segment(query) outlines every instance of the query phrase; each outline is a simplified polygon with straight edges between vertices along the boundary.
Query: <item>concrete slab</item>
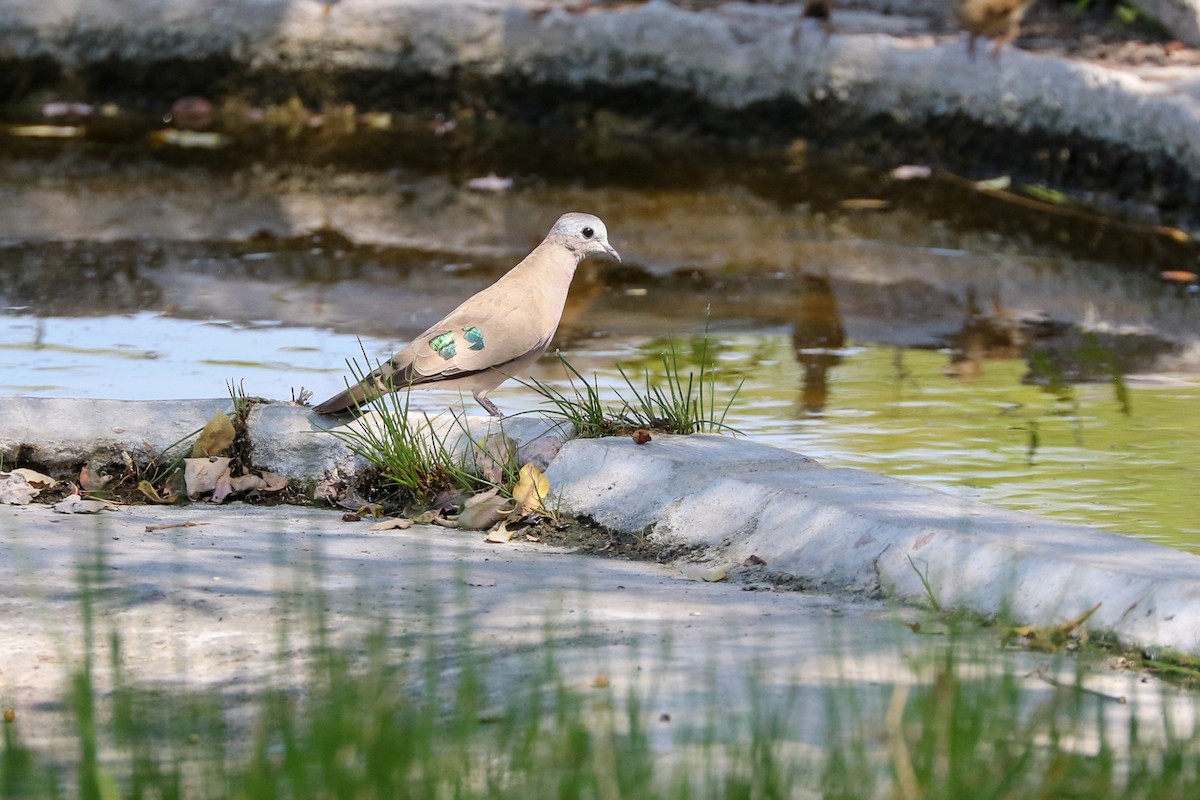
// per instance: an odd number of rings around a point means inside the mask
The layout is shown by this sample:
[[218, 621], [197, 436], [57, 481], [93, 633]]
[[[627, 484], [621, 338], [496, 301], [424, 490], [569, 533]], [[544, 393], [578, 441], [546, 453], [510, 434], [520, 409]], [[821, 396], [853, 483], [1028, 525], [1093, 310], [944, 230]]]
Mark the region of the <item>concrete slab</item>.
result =
[[[691, 551], [686, 559], [724, 568], [738, 578], [739, 565], [752, 554], [768, 562], [745, 572], [745, 579], [826, 592], [966, 609], [988, 615], [1006, 613], [1023, 622], [1052, 625], [1101, 604], [1091, 623], [1110, 630], [1130, 644], [1200, 653], [1200, 557], [1105, 531], [1059, 523], [966, 500], [890, 478], [852, 469], [825, 469], [804, 456], [742, 439], [709, 435], [678, 437], [656, 434], [650, 444], [638, 445], [628, 438], [568, 441], [555, 421], [532, 415], [496, 420], [448, 414], [428, 420], [452, 449], [465, 453], [499, 425], [517, 441], [522, 457], [546, 462], [555, 505], [570, 514], [590, 517], [609, 529], [641, 535]], [[53, 453], [63, 467], [87, 461], [101, 446], [84, 435], [94, 431], [109, 443], [114, 414], [152, 449], [177, 439], [178, 429], [207, 419], [216, 400], [181, 403], [105, 403], [24, 398], [7, 400], [0, 408], [0, 457], [12, 464], [21, 453]], [[300, 406], [283, 403], [256, 407], [247, 424], [256, 466], [308, 482], [350, 476], [363, 465], [338, 437], [323, 432], [337, 425]], [[24, 420], [15, 435], [3, 422]], [[188, 421], [170, 419], [177, 412]]]
[[229, 398], [149, 402], [95, 399], [45, 399], [5, 398], [0, 405], [0, 458], [6, 463], [31, 462], [57, 469], [75, 468], [92, 460], [120, 462], [122, 451], [141, 463], [158, 457], [169, 447], [194, 437], [216, 412], [232, 413], [232, 404]]
[[[296, 508], [197, 505], [186, 507], [135, 507], [94, 515], [60, 515], [38, 506], [0, 507], [0, 706], [14, 708], [25, 744], [57, 748], [56, 759], [70, 759], [66, 679], [90, 655], [101, 702], [112, 686], [110, 633], [120, 634], [123, 679], [141, 687], [217, 692], [230, 719], [234, 738], [263, 687], [303, 687], [315, 612], [325, 617], [332, 645], [351, 649], [386, 622], [389, 659], [402, 660], [417, 634], [435, 636], [436, 655], [450, 676], [472, 648], [486, 657], [492, 690], [503, 690], [512, 676], [536, 674], [548, 640], [567, 686], [586, 692], [599, 674], [611, 680], [605, 697], [638, 696], [656, 748], [664, 752], [704, 728], [715, 708], [726, 721], [748, 714], [751, 693], [793, 704], [798, 737], [818, 745], [825, 734], [828, 692], [854, 691], [862, 711], [885, 709], [893, 687], [920, 680], [913, 667], [945, 645], [946, 637], [915, 636], [887, 604], [797, 592], [744, 591], [742, 586], [688, 581], [669, 566], [583, 556], [528, 543], [489, 545], [482, 536], [420, 525], [406, 531], [368, 532], [366, 523], [344, 523], [336, 512]], [[1110, 705], [1105, 716], [1118, 732], [1137, 713], [1145, 736], [1160, 728], [1172, 691], [1155, 681], [1095, 665], [1089, 687], [1129, 698], [1128, 705]], [[987, 668], [1009, 667], [1024, 674], [1040, 667], [1071, 682], [1073, 667], [1050, 655], [999, 651], [986, 631], [978, 645]], [[88, 641], [82, 619], [82, 576], [89, 575], [94, 638]], [[1031, 676], [1025, 680], [1033, 701], [1054, 689]], [[1195, 705], [1186, 699], [1178, 705], [1178, 721], [1188, 725]], [[195, 527], [146, 528], [187, 523]]]
[[[732, 570], [751, 554], [763, 559], [774, 578], [818, 590], [894, 597], [908, 602], [940, 604], [1042, 624], [1073, 618], [1100, 602], [1092, 623], [1111, 630], [1130, 643], [1200, 652], [1200, 556], [1088, 527], [1064, 524], [967, 500], [856, 469], [823, 469], [811, 462], [779, 465], [766, 460], [761, 445], [714, 436], [659, 437], [641, 447], [626, 439], [569, 441], [546, 474], [558, 500], [572, 514], [590, 516], [613, 530], [644, 533], [662, 542], [703, 548], [694, 558]], [[745, 460], [729, 457], [741, 450]]]
[[[254, 406], [246, 423], [256, 462], [274, 465], [272, 470], [299, 481], [336, 475], [351, 476], [368, 465], [367, 461], [354, 453], [355, 443], [345, 436], [370, 431], [381, 434], [384, 429], [379, 415], [372, 409], [357, 418], [316, 416], [303, 406], [275, 403]], [[535, 463], [544, 469], [558, 453], [561, 447], [573, 434], [573, 427], [567, 422], [538, 415], [513, 416], [501, 420], [460, 411], [452, 410], [438, 414], [409, 413], [409, 425], [430, 443], [437, 442], [462, 463], [473, 465], [481, 443], [494, 434], [504, 433], [516, 444], [516, 457], [520, 463]]]

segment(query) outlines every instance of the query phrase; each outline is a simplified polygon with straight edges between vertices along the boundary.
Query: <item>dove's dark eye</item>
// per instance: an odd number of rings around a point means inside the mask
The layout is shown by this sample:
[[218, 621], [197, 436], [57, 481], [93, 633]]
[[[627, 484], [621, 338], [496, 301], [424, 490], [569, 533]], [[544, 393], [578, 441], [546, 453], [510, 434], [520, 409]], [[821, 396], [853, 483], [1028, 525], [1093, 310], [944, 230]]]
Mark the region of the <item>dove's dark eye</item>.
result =
[[594, 234], [594, 230], [590, 227], [584, 227], [581, 232], [585, 239], [591, 239]]

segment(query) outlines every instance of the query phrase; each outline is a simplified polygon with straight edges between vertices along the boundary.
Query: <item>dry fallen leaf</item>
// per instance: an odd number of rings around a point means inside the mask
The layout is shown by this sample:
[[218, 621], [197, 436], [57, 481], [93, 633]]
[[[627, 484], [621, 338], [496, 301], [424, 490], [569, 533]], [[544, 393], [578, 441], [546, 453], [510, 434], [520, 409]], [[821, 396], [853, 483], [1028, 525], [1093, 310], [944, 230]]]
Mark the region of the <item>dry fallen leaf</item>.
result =
[[357, 511], [370, 502], [356, 491], [353, 487], [348, 487], [342, 500], [337, 501], [337, 505], [345, 509]]
[[505, 521], [501, 520], [488, 534], [485, 541], [491, 543], [507, 543], [512, 537], [515, 532], [507, 528]]
[[227, 469], [218, 476], [210, 498], [210, 502], [218, 504], [222, 503], [227, 497], [233, 493], [232, 480], [230, 475], [230, 471]]
[[218, 456], [231, 446], [235, 438], [235, 432], [230, 416], [218, 410], [202, 430], [191, 452], [191, 458], [199, 458], [211, 456]]
[[726, 580], [727, 576], [725, 569], [721, 567], [705, 567], [692, 565], [688, 565], [680, 568], [681, 573], [687, 578], [691, 580], [709, 582], [717, 582]]
[[274, 492], [283, 490], [289, 485], [290, 479], [281, 475], [263, 470], [260, 474], [265, 485], [260, 487], [262, 491], [269, 492]]
[[15, 472], [10, 474], [0, 477], [0, 503], [15, 505], [26, 505], [41, 491], [30, 484], [24, 475]]
[[340, 480], [334, 479], [326, 479], [319, 483], [314, 491], [314, 500], [321, 501], [325, 501], [334, 504], [338, 493], [338, 488], [340, 484]]
[[227, 457], [200, 457], [184, 459], [184, 482], [188, 497], [194, 499], [203, 494], [213, 492], [222, 476], [228, 473], [231, 459]]
[[498, 432], [487, 437], [475, 452], [475, 466], [481, 478], [491, 484], [498, 484], [503, 480], [505, 468], [515, 460], [517, 449], [515, 441], [502, 432]]
[[86, 464], [80, 469], [79, 486], [83, 492], [89, 493], [98, 491], [111, 481], [111, 477], [106, 475], [100, 474], [93, 470], [89, 470]]
[[169, 487], [165, 488], [162, 494], [147, 480], [141, 480], [136, 488], [149, 500], [154, 503], [161, 504], [170, 504], [175, 501], [175, 497], [174, 493], [170, 491]]
[[251, 491], [257, 489], [265, 489], [268, 483], [260, 476], [251, 473], [230, 478], [230, 486], [233, 493], [241, 493]]
[[498, 489], [494, 488], [486, 492], [474, 496], [468, 499], [461, 514], [457, 518], [458, 528], [468, 530], [486, 530], [491, 528], [508, 513], [510, 502], [508, 498], [498, 497]]
[[103, 501], [93, 499], [83, 500], [79, 494], [71, 494], [53, 507], [54, 512], [66, 514], [95, 513], [104, 510], [116, 510], [115, 507]]
[[401, 530], [411, 528], [414, 524], [413, 520], [405, 518], [393, 518], [372, 524], [367, 530], [374, 531]]
[[1084, 642], [1088, 639], [1088, 630], [1082, 626], [1101, 607], [1103, 603], [1098, 603], [1075, 618], [1056, 625], [1040, 626], [1029, 625], [1010, 628], [1008, 638], [1016, 638], [1026, 647], [1037, 650], [1052, 651], [1059, 649], [1074, 639]]
[[447, 489], [439, 493], [430, 504], [430, 509], [444, 514], [461, 508], [464, 504], [469, 495], [458, 489]]
[[742, 563], [743, 566], [761, 566], [766, 564], [766, 561], [757, 555], [751, 554]]
[[18, 468], [11, 471], [9, 475], [23, 475], [28, 484], [37, 489], [51, 488], [59, 483], [56, 479], [37, 471], [26, 468]]
[[529, 463], [521, 468], [519, 481], [513, 490], [513, 498], [517, 503], [516, 516], [521, 517], [535, 511], [544, 510], [543, 501], [549, 494], [550, 488], [549, 482], [541, 471], [535, 464]]
[[471, 495], [465, 502], [464, 507], [469, 508], [483, 503], [492, 498], [497, 496], [499, 490], [496, 486], [491, 489]]

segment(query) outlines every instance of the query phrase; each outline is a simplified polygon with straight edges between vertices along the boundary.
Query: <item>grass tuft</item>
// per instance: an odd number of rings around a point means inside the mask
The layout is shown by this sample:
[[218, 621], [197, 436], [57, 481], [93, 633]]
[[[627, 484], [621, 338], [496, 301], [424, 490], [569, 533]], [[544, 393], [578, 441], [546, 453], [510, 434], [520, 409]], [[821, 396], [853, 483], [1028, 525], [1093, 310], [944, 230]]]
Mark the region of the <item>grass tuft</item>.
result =
[[551, 415], [560, 417], [574, 426], [578, 437], [587, 438], [626, 434], [639, 428], [677, 434], [735, 431], [725, 420], [744, 382], [744, 377], [723, 402], [718, 401], [717, 381], [718, 373], [709, 356], [709, 341], [707, 335], [693, 354], [699, 371], [684, 370], [675, 340], [669, 337], [667, 349], [659, 353], [661, 372], [644, 368], [638, 376], [619, 363], [617, 368], [625, 387], [613, 390], [618, 403], [609, 405], [602, 398], [597, 377], [590, 381], [560, 353], [558, 357], [566, 372], [569, 388], [566, 392], [534, 378], [523, 384], [542, 395]]
[[[410, 387], [402, 387], [375, 400], [374, 415], [364, 415], [362, 406], [355, 404], [356, 419], [344, 428], [328, 431], [344, 442], [351, 451], [376, 466], [384, 480], [401, 492], [400, 505], [426, 506], [444, 491], [457, 491], [467, 495], [495, 484], [509, 491], [517, 478], [516, 453], [506, 452], [499, 459], [494, 451], [483, 452], [487, 442], [474, 442], [463, 415], [455, 415], [455, 423], [475, 449], [460, 454], [447, 444], [446, 435], [440, 434], [428, 413], [410, 413]], [[498, 463], [498, 480], [494, 483], [479, 474], [479, 462], [487, 458]], [[352, 384], [364, 379], [372, 371], [361, 367], [356, 359], [348, 362]]]

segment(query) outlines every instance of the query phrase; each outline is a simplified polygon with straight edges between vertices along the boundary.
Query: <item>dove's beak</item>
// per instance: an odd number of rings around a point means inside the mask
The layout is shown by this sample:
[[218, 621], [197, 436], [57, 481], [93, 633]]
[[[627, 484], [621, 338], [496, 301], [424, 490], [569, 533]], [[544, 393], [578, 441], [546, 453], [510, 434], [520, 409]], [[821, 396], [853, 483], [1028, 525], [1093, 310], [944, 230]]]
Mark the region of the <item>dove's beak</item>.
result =
[[621, 264], [622, 259], [618, 253], [611, 245], [606, 242], [601, 242], [605, 252], [609, 255], [616, 261]]

